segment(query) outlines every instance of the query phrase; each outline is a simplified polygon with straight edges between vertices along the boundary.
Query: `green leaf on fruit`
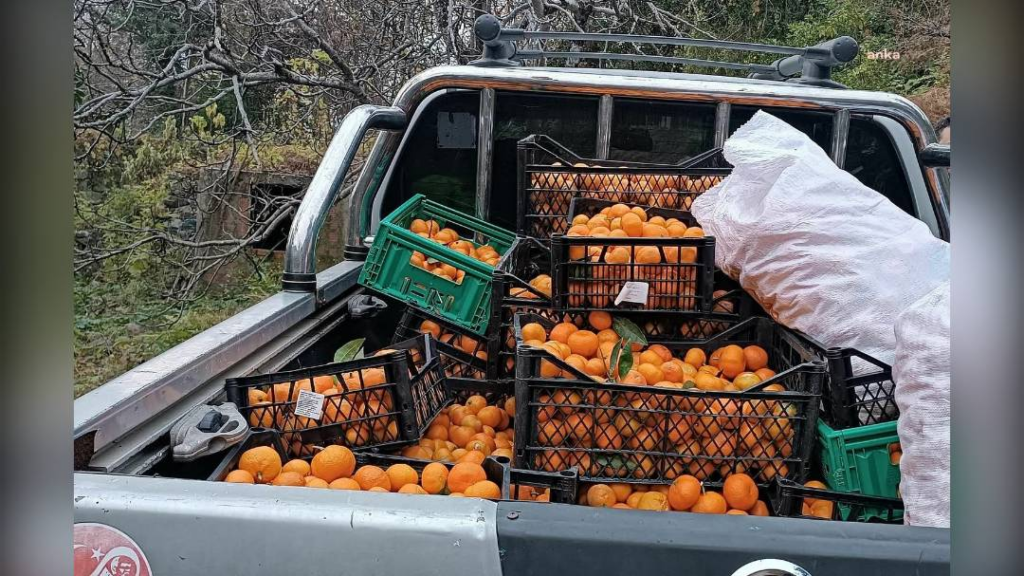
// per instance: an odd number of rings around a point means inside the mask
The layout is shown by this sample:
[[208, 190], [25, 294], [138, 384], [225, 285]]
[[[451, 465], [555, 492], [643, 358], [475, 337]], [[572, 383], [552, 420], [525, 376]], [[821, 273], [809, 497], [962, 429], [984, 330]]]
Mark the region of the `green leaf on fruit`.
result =
[[620, 375], [628, 374], [634, 363], [633, 355], [631, 349], [628, 347], [622, 347], [621, 351], [618, 357], [618, 370]]
[[624, 340], [619, 340], [613, 347], [610, 353], [611, 361], [609, 364], [609, 371], [608, 378], [614, 381], [618, 381], [620, 376], [627, 374], [631, 369], [634, 361], [632, 352], [630, 347], [624, 345]]
[[362, 357], [363, 349], [365, 338], [358, 338], [345, 343], [334, 353], [334, 362], [348, 362]]
[[647, 346], [648, 342], [644, 333], [635, 323], [627, 319], [619, 317], [614, 317], [612, 329], [624, 340], [628, 343], [635, 343]]

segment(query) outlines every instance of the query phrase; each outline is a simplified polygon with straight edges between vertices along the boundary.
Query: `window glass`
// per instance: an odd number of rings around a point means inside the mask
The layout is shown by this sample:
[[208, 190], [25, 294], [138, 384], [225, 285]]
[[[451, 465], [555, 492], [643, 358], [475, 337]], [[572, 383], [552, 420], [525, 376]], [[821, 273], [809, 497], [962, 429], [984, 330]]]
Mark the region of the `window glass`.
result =
[[848, 136], [845, 169], [865, 185], [881, 193], [906, 212], [916, 217], [917, 213], [908, 183], [896, 149], [886, 131], [872, 120], [852, 118]]
[[826, 112], [815, 112], [777, 108], [763, 108], [747, 106], [733, 106], [731, 110], [729, 131], [730, 135], [749, 120], [758, 110], [762, 110], [784, 121], [807, 135], [826, 152], [830, 152], [833, 122], [833, 114]]
[[666, 102], [657, 102], [623, 99], [614, 99], [609, 158], [630, 161], [665, 164], [674, 164], [712, 148], [714, 144], [715, 105]]
[[517, 194], [517, 142], [530, 135], [539, 134], [547, 135], [579, 156], [586, 158], [594, 158], [596, 151], [598, 97], [561, 96], [507, 92], [498, 92], [496, 96], [495, 111], [490, 213], [490, 222], [513, 231], [516, 226]]
[[420, 113], [409, 133], [382, 206], [382, 217], [387, 215], [414, 194], [420, 194], [463, 212], [473, 214], [475, 210], [475, 180], [477, 156], [477, 120], [479, 105], [479, 93], [475, 91], [460, 91], [442, 95], [430, 101]]

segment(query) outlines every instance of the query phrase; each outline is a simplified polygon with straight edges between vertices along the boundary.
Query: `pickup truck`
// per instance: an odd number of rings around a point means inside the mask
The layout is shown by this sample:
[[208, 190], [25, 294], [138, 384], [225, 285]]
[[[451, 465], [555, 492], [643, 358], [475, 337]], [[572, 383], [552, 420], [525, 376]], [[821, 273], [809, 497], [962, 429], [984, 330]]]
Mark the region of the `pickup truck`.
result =
[[[948, 147], [941, 147], [925, 114], [907, 99], [891, 94], [844, 89], [829, 78], [831, 69], [856, 55], [856, 43], [847, 37], [805, 49], [649, 37], [610, 37], [503, 29], [486, 15], [476, 23], [484, 57], [472, 64], [429, 69], [408, 80], [391, 106], [360, 105], [344, 117], [295, 215], [287, 244], [282, 291], [82, 396], [74, 402], [74, 518], [77, 527], [106, 526], [130, 540], [149, 573], [160, 575], [219, 574], [625, 574], [947, 574], [950, 570], [950, 530], [943, 529], [770, 517], [648, 513], [544, 503], [422, 497], [345, 491], [291, 490], [203, 481], [203, 473], [172, 461], [168, 429], [195, 406], [223, 402], [225, 379], [326, 363], [342, 343], [365, 336], [368, 350], [388, 344], [401, 311], [393, 308], [368, 316], [349, 305], [365, 291], [356, 281], [380, 219], [417, 192], [511, 230], [516, 228], [516, 142], [530, 134], [543, 133], [588, 158], [668, 164], [718, 146], [757, 110], [764, 109], [803, 131], [830, 153], [834, 162], [929, 226], [936, 236], [949, 240]], [[548, 53], [516, 49], [516, 40], [645, 42], [780, 53], [773, 65], [710, 64], [717, 67], [744, 67], [752, 73], [746, 78], [609, 68], [551, 68], [524, 64], [543, 57], [595, 58], [601, 61], [635, 60], [701, 65], [702, 61], [586, 52]], [[370, 130], [379, 132], [350, 196], [345, 261], [318, 271], [316, 249], [319, 231], [339, 195], [349, 167]]]

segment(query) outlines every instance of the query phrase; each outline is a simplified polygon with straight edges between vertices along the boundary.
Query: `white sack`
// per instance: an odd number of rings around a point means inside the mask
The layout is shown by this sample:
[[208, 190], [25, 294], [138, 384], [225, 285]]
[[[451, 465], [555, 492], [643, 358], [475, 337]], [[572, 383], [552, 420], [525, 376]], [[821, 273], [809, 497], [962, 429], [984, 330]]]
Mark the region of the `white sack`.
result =
[[949, 244], [932, 236], [926, 225], [903, 211], [883, 196], [860, 183], [856, 178], [837, 167], [823, 150], [801, 132], [769, 114], [759, 111], [724, 144], [724, 156], [735, 167], [730, 177], [693, 201], [692, 212], [707, 233], [716, 237], [716, 264], [751, 293], [779, 323], [806, 333], [828, 347], [852, 347], [891, 365], [894, 358], [894, 323], [898, 314], [949, 277]]
[[898, 316], [895, 327], [896, 347], [893, 375], [895, 384], [895, 398], [900, 411], [897, 427], [903, 453], [900, 464], [901, 478], [900, 490], [905, 506], [904, 523], [917, 526], [950, 527], [950, 285], [948, 280]]

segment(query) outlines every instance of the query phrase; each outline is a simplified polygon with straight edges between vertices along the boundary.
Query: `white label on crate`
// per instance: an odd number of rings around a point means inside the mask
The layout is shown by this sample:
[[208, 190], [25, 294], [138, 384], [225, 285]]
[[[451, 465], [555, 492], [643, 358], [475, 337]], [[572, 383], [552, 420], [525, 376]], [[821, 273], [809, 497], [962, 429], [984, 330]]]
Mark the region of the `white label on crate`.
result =
[[321, 394], [305, 389], [300, 390], [294, 411], [295, 415], [305, 417], [317, 421], [322, 417], [325, 396]]
[[649, 285], [645, 282], [633, 282], [631, 281], [624, 284], [620, 292], [614, 302], [616, 306], [624, 302], [628, 302], [637, 304], [646, 305], [648, 299]]

